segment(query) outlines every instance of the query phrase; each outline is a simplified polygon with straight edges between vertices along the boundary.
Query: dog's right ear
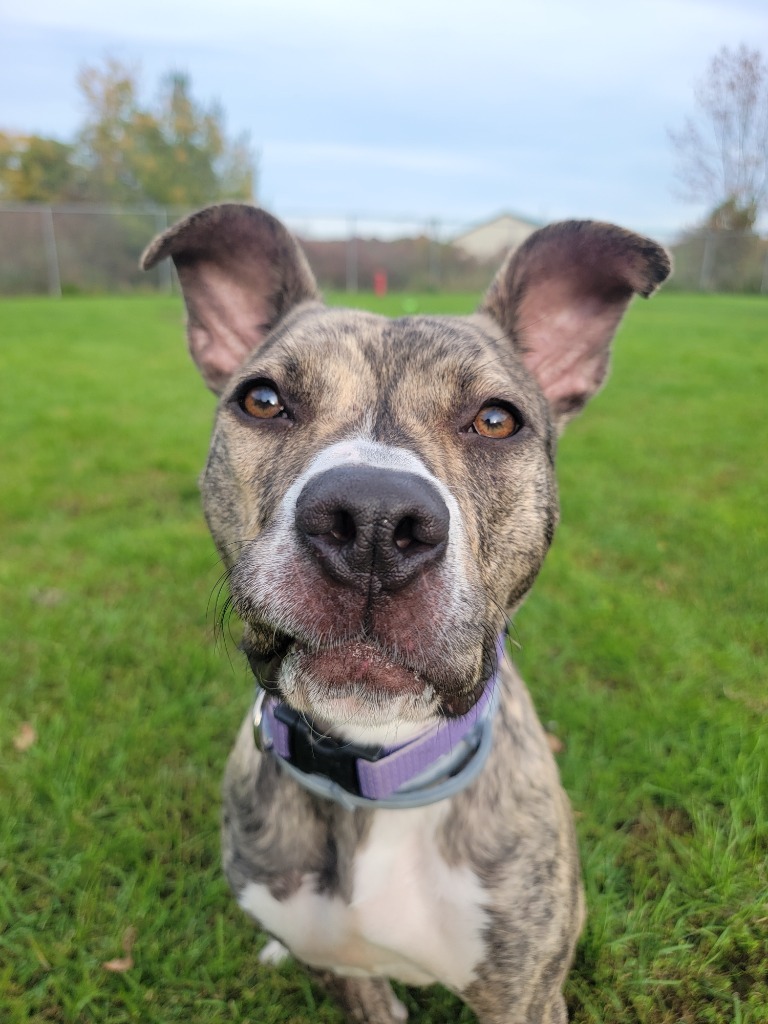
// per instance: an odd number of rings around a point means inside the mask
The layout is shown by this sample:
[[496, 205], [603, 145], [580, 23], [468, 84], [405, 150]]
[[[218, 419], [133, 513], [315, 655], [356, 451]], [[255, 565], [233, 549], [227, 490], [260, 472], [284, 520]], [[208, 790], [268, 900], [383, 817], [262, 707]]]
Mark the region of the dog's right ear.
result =
[[187, 333], [190, 351], [205, 381], [214, 392], [220, 393], [229, 378], [285, 314], [298, 303], [320, 299], [317, 285], [304, 255], [296, 240], [278, 220], [257, 207], [232, 203], [208, 207], [183, 220], [155, 238], [142, 255], [139, 266], [146, 271], [170, 255], [177, 269], [187, 310]]

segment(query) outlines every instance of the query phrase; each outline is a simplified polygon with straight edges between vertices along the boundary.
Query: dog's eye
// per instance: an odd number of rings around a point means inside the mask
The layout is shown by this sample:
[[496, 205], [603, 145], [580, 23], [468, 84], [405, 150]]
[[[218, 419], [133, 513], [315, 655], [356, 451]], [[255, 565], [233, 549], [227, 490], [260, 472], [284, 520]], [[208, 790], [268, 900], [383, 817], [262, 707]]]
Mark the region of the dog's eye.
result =
[[260, 383], [246, 389], [240, 397], [239, 402], [241, 409], [250, 416], [261, 419], [273, 419], [285, 414], [285, 410], [277, 391], [270, 384]]
[[496, 439], [502, 439], [510, 437], [518, 431], [522, 425], [519, 419], [512, 410], [500, 405], [491, 404], [482, 408], [473, 421], [471, 428], [475, 432], [485, 437]]

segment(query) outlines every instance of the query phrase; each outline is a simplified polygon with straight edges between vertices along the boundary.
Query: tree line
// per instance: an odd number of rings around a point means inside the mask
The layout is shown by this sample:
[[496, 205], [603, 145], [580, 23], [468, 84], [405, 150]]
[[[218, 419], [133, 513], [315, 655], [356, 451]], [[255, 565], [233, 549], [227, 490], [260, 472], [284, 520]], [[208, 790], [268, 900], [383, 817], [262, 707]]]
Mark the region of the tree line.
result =
[[223, 110], [217, 103], [203, 104], [193, 97], [190, 78], [186, 73], [172, 72], [163, 78], [153, 103], [141, 102], [137, 69], [110, 57], [100, 64], [83, 66], [78, 76], [78, 88], [85, 106], [85, 117], [71, 142], [32, 134], [17, 134], [0, 130], [0, 201], [59, 203], [73, 202], [192, 207], [223, 199], [253, 201], [256, 159], [247, 134], [232, 138], [226, 133]]
[[[191, 207], [222, 199], [253, 200], [256, 160], [247, 135], [230, 138], [225, 129], [223, 109], [216, 103], [205, 105], [194, 98], [189, 75], [174, 71], [163, 78], [153, 104], [141, 102], [137, 69], [110, 57], [100, 64], [83, 66], [77, 83], [85, 108], [85, 117], [72, 141], [0, 130], [0, 200], [43, 203], [80, 202]], [[680, 198], [706, 203], [709, 211], [703, 226], [714, 231], [752, 231], [768, 204], [768, 68], [759, 50], [742, 45], [732, 50], [724, 46], [712, 59], [694, 91], [695, 113], [669, 135], [677, 159], [676, 173]]]

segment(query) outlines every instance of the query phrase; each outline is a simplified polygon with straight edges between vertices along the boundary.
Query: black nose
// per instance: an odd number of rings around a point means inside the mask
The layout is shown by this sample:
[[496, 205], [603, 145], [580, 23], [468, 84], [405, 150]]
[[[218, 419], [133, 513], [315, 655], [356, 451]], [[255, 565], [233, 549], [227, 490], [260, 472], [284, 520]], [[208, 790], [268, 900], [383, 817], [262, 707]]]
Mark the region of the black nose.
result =
[[347, 586], [368, 590], [373, 580], [382, 590], [393, 591], [406, 587], [426, 566], [443, 557], [447, 544], [450, 520], [448, 508], [436, 488], [426, 479], [416, 474], [367, 466], [344, 466], [325, 471], [311, 478], [300, 493], [297, 501], [295, 523], [302, 541], [320, 561], [326, 574]]

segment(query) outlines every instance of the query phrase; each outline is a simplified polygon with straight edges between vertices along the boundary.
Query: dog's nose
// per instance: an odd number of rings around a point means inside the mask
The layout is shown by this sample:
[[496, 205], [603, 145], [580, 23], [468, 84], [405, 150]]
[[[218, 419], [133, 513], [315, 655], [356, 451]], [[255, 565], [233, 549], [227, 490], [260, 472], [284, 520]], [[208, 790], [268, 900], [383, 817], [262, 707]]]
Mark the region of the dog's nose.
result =
[[302, 541], [320, 561], [327, 575], [348, 586], [369, 589], [372, 579], [385, 591], [396, 591], [406, 586], [427, 566], [442, 557], [446, 549], [450, 522], [449, 511], [439, 492], [427, 479], [411, 473], [367, 466], [342, 466], [325, 471], [311, 478], [303, 488], [297, 500], [295, 523]]

